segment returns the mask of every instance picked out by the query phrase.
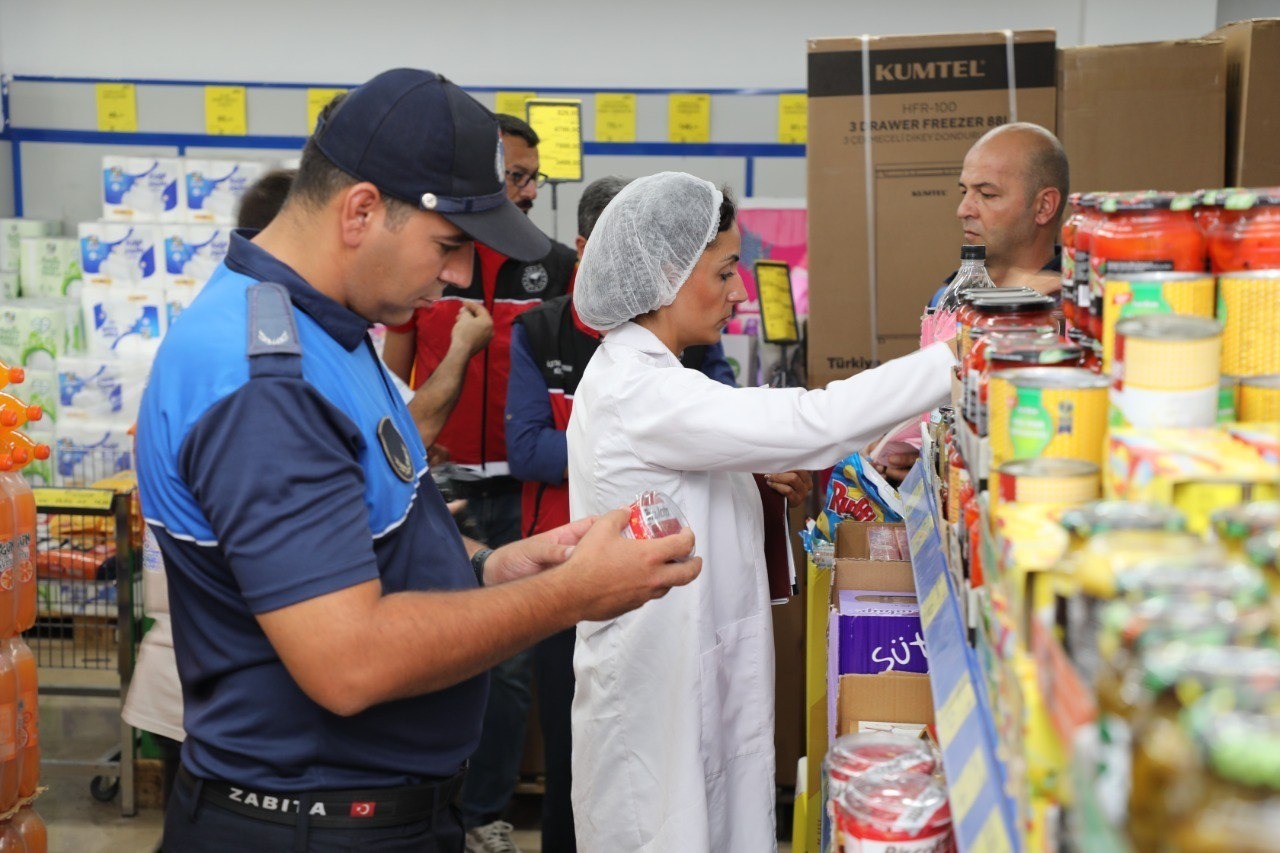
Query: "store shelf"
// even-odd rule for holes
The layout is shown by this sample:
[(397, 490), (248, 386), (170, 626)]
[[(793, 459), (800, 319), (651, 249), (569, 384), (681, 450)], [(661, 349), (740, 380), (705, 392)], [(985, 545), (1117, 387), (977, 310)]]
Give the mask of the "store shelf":
[(931, 686), (939, 740), (942, 748), (958, 850), (988, 853), (1022, 850), (1022, 840), (1014, 822), (1015, 806), (1007, 792), (1005, 767), (997, 758), (994, 720), (973, 649), (969, 644), (956, 590), (943, 553), (935, 498), (936, 488), (924, 464), (918, 461), (900, 490), (904, 500), (916, 587), (921, 603), (921, 619), (929, 655)]

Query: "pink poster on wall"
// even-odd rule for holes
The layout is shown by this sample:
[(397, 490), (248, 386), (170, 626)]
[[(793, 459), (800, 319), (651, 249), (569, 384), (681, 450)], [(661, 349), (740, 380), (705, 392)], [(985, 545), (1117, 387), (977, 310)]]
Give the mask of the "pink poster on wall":
[(758, 321), (759, 308), (753, 266), (757, 260), (783, 261), (789, 265), (793, 296), (798, 316), (807, 315), (808, 305), (807, 254), (807, 211), (802, 201), (794, 200), (744, 199), (736, 217), (742, 234), (741, 271), (750, 300), (739, 307), (735, 320), (727, 330), (734, 333), (751, 332), (749, 320)]

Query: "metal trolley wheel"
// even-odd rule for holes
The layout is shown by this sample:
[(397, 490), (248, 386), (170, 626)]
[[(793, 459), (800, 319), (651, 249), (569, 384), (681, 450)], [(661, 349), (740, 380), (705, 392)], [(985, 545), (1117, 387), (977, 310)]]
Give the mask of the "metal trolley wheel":
[(116, 777), (96, 776), (91, 781), (89, 787), (90, 793), (95, 800), (105, 803), (112, 801), (120, 791), (120, 779)]

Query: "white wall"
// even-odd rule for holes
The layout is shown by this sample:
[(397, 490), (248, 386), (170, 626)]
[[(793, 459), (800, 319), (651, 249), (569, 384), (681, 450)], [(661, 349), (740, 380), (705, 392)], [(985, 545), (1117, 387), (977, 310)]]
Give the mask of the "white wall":
[(0, 54), (6, 74), (354, 83), (390, 66), (431, 67), (469, 86), (804, 87), (805, 81), (804, 39), (819, 36), (1053, 27), (1061, 45), (1155, 40), (1199, 36), (1215, 27), (1218, 0), (901, 0), (645, 0), (639, 4), (614, 0), (544, 0), (534, 3), (505, 0), (366, 0), (362, 4), (343, 0), (220, 0), (214, 3), (185, 0), (0, 0)]

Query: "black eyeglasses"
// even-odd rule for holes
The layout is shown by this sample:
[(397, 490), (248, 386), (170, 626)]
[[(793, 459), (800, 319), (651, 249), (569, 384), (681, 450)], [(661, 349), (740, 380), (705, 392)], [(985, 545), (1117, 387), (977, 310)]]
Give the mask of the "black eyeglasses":
[(546, 183), (548, 176), (542, 172), (530, 173), (517, 170), (507, 170), (505, 173), (508, 180), (517, 188), (525, 188), (532, 180), (536, 187), (541, 187)]

